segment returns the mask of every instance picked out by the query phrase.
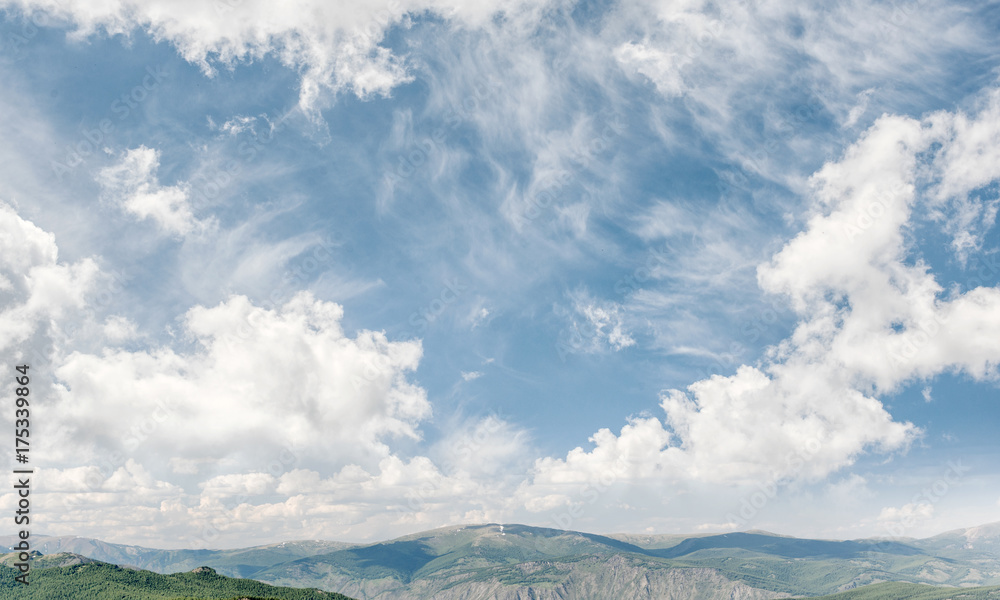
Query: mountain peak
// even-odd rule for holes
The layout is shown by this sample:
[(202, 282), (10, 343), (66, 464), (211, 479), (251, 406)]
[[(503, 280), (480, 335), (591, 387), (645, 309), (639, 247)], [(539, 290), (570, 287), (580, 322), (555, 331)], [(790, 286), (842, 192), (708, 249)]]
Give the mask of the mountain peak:
[(191, 573), (200, 574), (204, 574), (217, 575), (217, 572), (213, 568), (205, 566), (199, 566), (191, 571)]

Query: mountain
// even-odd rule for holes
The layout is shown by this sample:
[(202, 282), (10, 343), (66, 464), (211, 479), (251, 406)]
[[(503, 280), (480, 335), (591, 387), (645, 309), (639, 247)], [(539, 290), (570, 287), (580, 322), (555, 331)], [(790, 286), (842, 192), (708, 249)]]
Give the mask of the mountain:
[(513, 525), (478, 525), (443, 528), (382, 543), (348, 549), (293, 561), (257, 572), (258, 579), (284, 585), (294, 582), (336, 591), (364, 599), (377, 598), (387, 600), (418, 598), (452, 599), (487, 598), (498, 600), (592, 598), (650, 599), (654, 598), (757, 599), (781, 597), (782, 593), (754, 588), (709, 568), (675, 568), (669, 561), (643, 556), (638, 546), (598, 535)]
[(943, 533), (933, 537), (915, 541), (913, 545), (942, 556), (946, 555), (961, 558), (972, 556), (988, 560), (995, 560), (1000, 559), (1000, 523), (993, 523), (975, 527), (955, 530)]
[[(229, 577), (250, 577), (260, 569), (296, 559), (330, 552), (354, 546), (348, 543), (324, 541), (292, 541), (232, 550), (167, 550), (146, 548), (139, 546), (114, 544), (93, 539), (74, 536), (32, 536), (32, 548), (46, 555), (65, 552), (81, 555), (104, 562), (150, 570), (159, 573), (170, 573), (190, 570), (199, 566), (208, 566)], [(17, 541), (16, 536), (0, 536), (0, 546), (12, 550)]]
[(1000, 600), (1000, 587), (983, 587), (955, 589), (924, 585), (893, 582), (887, 582), (867, 586), (853, 590), (832, 595), (811, 598), (808, 600)]
[(365, 600), (465, 600), (480, 599), (501, 600), (678, 599), (760, 599), (831, 594), (855, 590), (884, 595), (869, 596), (885, 600), (901, 588), (867, 587), (884, 582), (933, 585), (926, 593), (963, 589), (953, 597), (971, 600), (974, 587), (1000, 585), (1000, 523), (959, 530), (920, 540), (813, 540), (755, 531), (721, 534), (651, 536), (631, 534), (600, 535), (518, 525), (489, 524), (446, 527), (373, 544), (355, 545), (332, 542), (293, 542), (233, 550), (158, 550), (110, 544), (82, 538), (43, 538), (35, 547), (58, 549), (70, 545), (107, 556), (112, 554), (163, 572), (189, 570), (194, 562), (279, 586), (313, 587)]
[(317, 590), (276, 587), (252, 580), (227, 578), (206, 567), (197, 568), (189, 572), (165, 575), (108, 564), (68, 553), (36, 557), (26, 585), (16, 582), (13, 578), (20, 573), (9, 565), (16, 559), (10, 554), (0, 558), (0, 600), (171, 600), (175, 599), (204, 600), (216, 599), (323, 600), (352, 600), (344, 595)]
[[(801, 539), (760, 532), (750, 532), (690, 537), (606, 536), (516, 525), (481, 525), (443, 528), (372, 545), (354, 547), (279, 564), (259, 571), (254, 578), (278, 584), (310, 585), (363, 599), (406, 600), (413, 598), (624, 598), (628, 599), (710, 597), (770, 598), (783, 596), (828, 594), (884, 581), (958, 585), (1000, 584), (1000, 563), (995, 561), (990, 568), (980, 562), (938, 556), (915, 544), (881, 540), (834, 541)], [(686, 589), (697, 589), (699, 595), (683, 595)]]

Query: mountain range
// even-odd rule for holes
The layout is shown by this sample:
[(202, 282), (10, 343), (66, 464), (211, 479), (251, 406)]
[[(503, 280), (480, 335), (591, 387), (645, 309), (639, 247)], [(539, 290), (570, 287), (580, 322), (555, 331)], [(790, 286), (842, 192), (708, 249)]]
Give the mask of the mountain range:
[[(1000, 585), (1000, 522), (919, 539), (815, 540), (754, 531), (712, 535), (603, 535), (509, 524), (489, 524), (446, 527), (366, 545), (321, 541), (294, 541), (233, 550), (164, 550), (115, 544), (79, 537), (39, 537), (33, 547), (44, 554), (70, 553), (103, 562), (166, 573), (186, 572), (197, 567), (210, 567), (221, 575), (250, 578), (277, 586), (316, 588), (364, 600), (402, 600), (435, 598), (440, 600), (599, 599), (643, 600), (656, 598), (751, 599), (816, 596), (850, 592), (845, 598), (868, 598), (854, 589), (883, 582), (971, 588)], [(948, 593), (948, 588), (908, 588), (876, 585), (876, 598), (907, 598), (914, 593)], [(968, 589), (961, 592), (966, 599), (995, 597), (991, 589)], [(14, 544), (13, 536), (0, 537), (0, 545)]]

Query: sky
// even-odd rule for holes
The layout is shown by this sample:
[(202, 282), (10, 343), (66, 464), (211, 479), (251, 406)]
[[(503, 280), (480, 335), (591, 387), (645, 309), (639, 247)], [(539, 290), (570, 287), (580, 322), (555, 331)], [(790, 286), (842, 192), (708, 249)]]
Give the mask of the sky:
[[(299, 539), (377, 541), (456, 523), (517, 523), (599, 533), (713, 533), (759, 529), (806, 538), (919, 537), (1000, 520), (1000, 370), (1000, 41), (1000, 4), (927, 0), (824, 3), (777, 0), (660, 1), (392, 0), (386, 3), (240, 0), (0, 0), (0, 349), (6, 398), (15, 398), (16, 365), (30, 365), (32, 534), (75, 535), (160, 548), (223, 548)], [(1, 496), (12, 512), (17, 499), (12, 489)], [(13, 428), (14, 404), (1, 417)]]

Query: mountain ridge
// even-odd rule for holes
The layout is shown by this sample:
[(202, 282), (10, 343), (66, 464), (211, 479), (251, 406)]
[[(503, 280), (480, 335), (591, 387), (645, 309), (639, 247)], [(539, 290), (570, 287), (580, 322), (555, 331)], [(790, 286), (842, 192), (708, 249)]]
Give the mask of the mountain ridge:
[[(251, 578), (274, 585), (318, 588), (364, 600), (468, 599), (515, 600), (528, 597), (542, 600), (617, 598), (648, 600), (655, 598), (683, 598), (767, 600), (792, 596), (834, 594), (885, 581), (964, 587), (1000, 585), (1000, 557), (992, 552), (1000, 537), (1000, 522), (956, 530), (921, 539), (889, 540), (877, 538), (850, 540), (816, 540), (758, 531), (686, 535), (597, 534), (515, 524), (492, 523), (447, 526), (369, 544), (317, 541), (284, 542), (231, 550), (162, 550), (118, 545), (78, 537), (44, 538), (34, 546), (56, 551), (71, 545), (90, 552), (108, 554), (164, 570), (190, 570), (193, 565), (210, 567), (225, 575)], [(684, 590), (700, 590), (694, 597)]]

